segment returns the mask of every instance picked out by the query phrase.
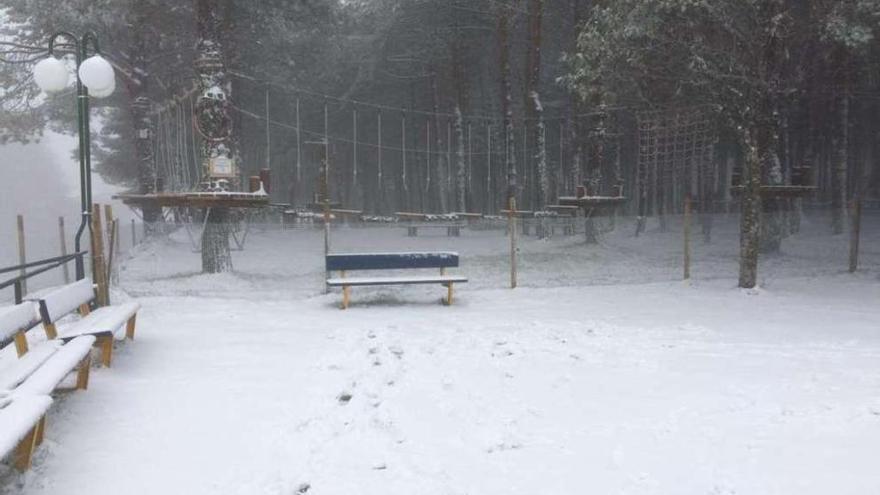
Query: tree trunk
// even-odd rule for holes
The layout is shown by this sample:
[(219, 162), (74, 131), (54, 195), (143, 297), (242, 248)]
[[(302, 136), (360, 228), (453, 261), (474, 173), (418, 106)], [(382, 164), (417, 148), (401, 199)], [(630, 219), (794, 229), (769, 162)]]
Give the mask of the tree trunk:
[(760, 233), (761, 199), (760, 189), (761, 185), (761, 162), (757, 148), (756, 141), (750, 130), (745, 130), (743, 134), (745, 157), (742, 178), (743, 187), (740, 233), (740, 255), (739, 288), (754, 288), (757, 283), (757, 274)]
[(515, 199), (518, 187), (515, 155), (513, 118), (512, 107), (512, 94), (509, 33), (509, 10), (505, 7), (500, 7), (498, 14), (498, 25), (497, 29), (499, 58), (499, 66), (501, 89), (501, 108), (503, 124), (505, 168), (507, 176), (507, 196), (509, 205), (511, 197)]
[[(206, 191), (227, 191), (233, 189), (238, 178), (237, 154), (232, 131), (232, 122), (229, 115), (229, 102), (231, 94), (231, 83), (225, 68), (221, 38), (220, 0), (196, 0), (197, 31), (198, 31), (196, 70), (199, 87), (199, 96), (196, 107), (198, 129), (202, 136), (202, 177), (200, 188)], [(202, 237), (202, 272), (213, 273), (230, 271), (232, 267), (229, 243), (229, 222), (231, 215), (228, 209), (217, 208), (205, 213), (209, 216)]]
[(439, 115), (439, 103), (440, 97), (436, 69), (431, 80), (432, 99), (433, 113), (434, 141), (436, 158), (435, 173), (433, 174), (434, 182), (434, 187), (431, 195), (435, 210), (431, 212), (445, 213), (448, 211), (446, 186), (447, 182), (446, 171), (447, 173), (446, 156), (442, 151), (443, 149), (442, 134)]
[(847, 222), (847, 185), (849, 134), (849, 99), (845, 89), (839, 101), (839, 127), (838, 134), (835, 140), (835, 149), (836, 155), (834, 172), (832, 176), (832, 231), (834, 235), (842, 234), (845, 230)]
[(526, 58), (526, 87), (525, 104), (527, 125), (532, 125), (532, 139), (535, 144), (535, 149), (533, 154), (534, 166), (537, 175), (536, 202), (533, 206), (537, 209), (543, 209), (546, 205), (549, 194), (549, 179), (546, 159), (545, 130), (543, 119), (543, 108), (540, 97), (541, 53), (543, 9), (543, 0), (529, 0), (528, 25), (529, 40)]
[[(133, 69), (126, 85), (130, 104), (129, 108), (133, 130), (136, 157), (138, 165), (138, 189), (141, 194), (156, 193), (156, 165), (154, 153), (155, 131), (150, 113), (153, 104), (149, 96), (149, 81), (146, 57), (154, 40), (150, 38), (151, 28), (147, 21), (149, 13), (145, 2), (134, 2), (128, 17), (129, 24), (132, 28), (132, 36), (129, 51), (131, 55), (130, 63)], [(145, 205), (142, 210), (145, 231), (148, 235), (158, 230), (158, 223), (163, 219), (161, 208)]]
[(467, 171), (465, 158), (464, 135), (462, 115), (461, 108), (456, 104), (455, 111), (454, 129), (456, 144), (456, 171), (455, 180), (456, 202), (455, 207), (457, 212), (464, 212), (468, 211), (466, 202), (467, 180)]
[(229, 227), (231, 218), (231, 210), (227, 208), (213, 208), (206, 211), (208, 216), (202, 236), (202, 272), (207, 273), (218, 273), (227, 272), (233, 270), (229, 242)]

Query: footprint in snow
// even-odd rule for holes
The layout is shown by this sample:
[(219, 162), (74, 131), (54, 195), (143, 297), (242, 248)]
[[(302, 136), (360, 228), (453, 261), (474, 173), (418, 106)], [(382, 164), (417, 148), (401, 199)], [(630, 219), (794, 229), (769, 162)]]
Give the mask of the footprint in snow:
[(353, 396), (351, 393), (347, 392), (343, 392), (338, 395), (337, 399), (338, 401), (341, 405), (345, 405), (349, 403)]
[(295, 494), (299, 495), (307, 493), (310, 489), (310, 484), (308, 483), (301, 483), (297, 488), (295, 492)]

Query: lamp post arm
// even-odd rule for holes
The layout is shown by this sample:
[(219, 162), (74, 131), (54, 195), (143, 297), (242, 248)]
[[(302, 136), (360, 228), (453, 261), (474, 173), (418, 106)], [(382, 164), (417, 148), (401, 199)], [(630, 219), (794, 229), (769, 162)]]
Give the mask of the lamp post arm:
[[(81, 252), (81, 237), (87, 227), (91, 237), (91, 192), (90, 143), (88, 113), (88, 94), (79, 77), (78, 70), (85, 57), (85, 45), (89, 40), (93, 40), (93, 45), (97, 50), (97, 40), (94, 34), (87, 33), (80, 41), (73, 33), (61, 31), (52, 35), (49, 40), (49, 55), (53, 56), (57, 39), (64, 37), (73, 44), (76, 64), (76, 99), (79, 154), (81, 209), (81, 221), (74, 238), (75, 252)], [(76, 279), (81, 279), (85, 277), (83, 260), (81, 256), (76, 261)]]

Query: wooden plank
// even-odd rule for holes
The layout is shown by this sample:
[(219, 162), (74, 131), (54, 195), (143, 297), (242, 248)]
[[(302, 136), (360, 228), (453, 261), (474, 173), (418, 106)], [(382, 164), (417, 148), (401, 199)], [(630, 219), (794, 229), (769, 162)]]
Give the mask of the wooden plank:
[[(60, 249), (62, 257), (67, 255), (66, 237), (65, 230), (65, 222), (63, 216), (59, 216), (59, 231)], [(64, 283), (66, 284), (70, 283), (69, 267), (67, 263), (62, 265), (63, 269)]]
[(92, 210), (92, 232), (93, 236), (92, 249), (92, 269), (94, 276), (94, 280), (97, 287), (97, 295), (96, 299), (99, 306), (107, 306), (107, 301), (106, 296), (108, 292), (106, 290), (107, 285), (106, 266), (104, 255), (104, 243), (100, 205), (94, 204)]
[[(18, 245), (19, 263), (22, 265), (26, 264), (26, 250), (23, 215), (19, 214), (17, 217), (17, 237)], [(26, 274), (26, 269), (22, 268), (20, 271), (21, 281), (21, 289), (22, 295), (27, 294), (27, 280), (23, 278)]]
[(450, 283), (468, 283), (467, 277), (451, 276), (446, 276), (403, 277), (371, 278), (332, 278), (327, 280), (327, 284), (332, 287), (357, 286), (407, 285), (428, 285), (437, 284), (444, 285)]

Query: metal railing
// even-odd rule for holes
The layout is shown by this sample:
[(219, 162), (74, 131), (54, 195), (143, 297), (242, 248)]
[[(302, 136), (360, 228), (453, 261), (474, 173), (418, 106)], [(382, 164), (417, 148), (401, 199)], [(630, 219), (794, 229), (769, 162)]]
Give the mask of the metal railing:
[[(23, 282), (28, 279), (49, 271), (63, 266), (71, 261), (76, 260), (77, 266), (82, 266), (84, 257), (89, 252), (85, 251), (81, 251), (76, 253), (34, 261), (18, 265), (0, 268), (0, 274), (18, 271), (22, 273), (15, 277), (0, 282), (0, 290), (13, 286), (15, 303), (18, 304), (23, 301)], [(38, 268), (32, 271), (26, 271), (30, 268)]]

